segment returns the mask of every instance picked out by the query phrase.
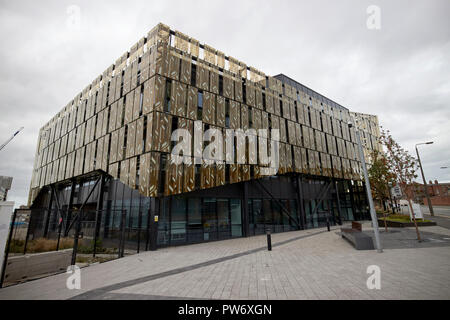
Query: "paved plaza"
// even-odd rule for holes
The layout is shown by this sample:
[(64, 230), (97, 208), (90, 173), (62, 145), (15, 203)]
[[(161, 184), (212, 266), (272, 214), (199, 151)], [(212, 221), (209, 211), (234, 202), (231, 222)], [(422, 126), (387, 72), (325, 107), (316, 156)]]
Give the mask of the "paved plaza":
[[(0, 289), (0, 299), (450, 299), (450, 229), (438, 226), (420, 228), (425, 242), (417, 243), (414, 228), (398, 229), (381, 234), (385, 248), (383, 253), (372, 251), (357, 251), (339, 235), (339, 227), (333, 227), (330, 233), (324, 228), (272, 234), (273, 250), (267, 252), (265, 236), (259, 236), (161, 249), (154, 252), (147, 252), (100, 264), (93, 265), (81, 269), (81, 290), (70, 290), (66, 288), (66, 281), (69, 275), (64, 273)], [(368, 289), (366, 283), (369, 276), (366, 268), (371, 265), (378, 265), (381, 271), (381, 289)], [(363, 229), (370, 233), (370, 223), (364, 223)]]

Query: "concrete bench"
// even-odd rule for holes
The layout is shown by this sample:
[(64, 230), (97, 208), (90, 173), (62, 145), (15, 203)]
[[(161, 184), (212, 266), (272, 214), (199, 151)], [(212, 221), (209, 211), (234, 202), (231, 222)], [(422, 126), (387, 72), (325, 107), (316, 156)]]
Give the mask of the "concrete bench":
[(356, 222), (352, 222), (352, 228), (341, 228), (341, 236), (347, 240), (358, 250), (374, 250), (373, 239), (368, 235), (362, 232), (362, 227), (361, 223)]

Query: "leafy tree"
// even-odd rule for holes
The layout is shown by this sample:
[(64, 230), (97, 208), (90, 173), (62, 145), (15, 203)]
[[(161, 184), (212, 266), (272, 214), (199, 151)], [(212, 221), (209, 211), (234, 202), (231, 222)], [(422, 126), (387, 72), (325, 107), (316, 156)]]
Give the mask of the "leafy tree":
[[(411, 212), (414, 212), (412, 206), (412, 201), (410, 195), (406, 189), (407, 185), (410, 185), (417, 176), (416, 171), (418, 167), (417, 160), (408, 153), (408, 151), (401, 147), (393, 138), (389, 130), (381, 129), (380, 141), (385, 148), (385, 153), (386, 163), (390, 171), (393, 175), (393, 180), (400, 186), (402, 193), (406, 196)], [(420, 234), (414, 214), (412, 215), (415, 226), (418, 240), (421, 241)]]
[[(386, 210), (385, 204), (385, 200), (388, 200), (390, 198), (389, 193), (389, 184), (392, 184), (395, 180), (395, 175), (391, 171), (387, 160), (385, 156), (377, 150), (374, 150), (371, 155), (372, 160), (372, 164), (368, 170), (368, 172), (372, 194), (374, 198), (382, 202), (384, 210)], [(384, 211), (384, 221), (386, 233), (388, 230), (386, 220), (386, 214)]]

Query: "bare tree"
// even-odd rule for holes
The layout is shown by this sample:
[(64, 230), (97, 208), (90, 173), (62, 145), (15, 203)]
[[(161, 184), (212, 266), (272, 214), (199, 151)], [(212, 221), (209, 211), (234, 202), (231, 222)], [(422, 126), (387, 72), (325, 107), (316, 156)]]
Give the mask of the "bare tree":
[(415, 173), (418, 167), (417, 160), (413, 157), (393, 139), (389, 130), (382, 129), (381, 132), (380, 140), (385, 149), (385, 155), (389, 169), (392, 174), (394, 179), (400, 187), (403, 193), (406, 197), (412, 214), (413, 221), (415, 225), (418, 240), (420, 243), (421, 239), (420, 234), (412, 205), (412, 201), (409, 193), (407, 192), (406, 187), (412, 183), (417, 176)]

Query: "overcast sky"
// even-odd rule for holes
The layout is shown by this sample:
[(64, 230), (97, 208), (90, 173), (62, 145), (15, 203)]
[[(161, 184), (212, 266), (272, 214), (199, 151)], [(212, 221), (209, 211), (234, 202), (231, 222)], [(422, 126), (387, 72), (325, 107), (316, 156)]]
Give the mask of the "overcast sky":
[[(415, 143), (432, 140), (434, 144), (421, 147), (421, 156), (427, 180), (450, 181), (450, 169), (442, 170), (441, 166), (450, 166), (450, 18), (450, 1), (362, 1), (247, 1), (187, 1), (39, 1), (0, 1), (0, 95), (0, 144), (22, 125), (26, 128), (0, 153), (0, 175), (14, 176), (12, 189), (9, 194), (9, 200), (16, 201), (16, 205), (26, 204), (39, 129), (77, 94), (160, 21), (270, 75), (283, 73), (354, 111), (377, 114), (382, 126), (389, 129), (397, 141), (415, 155), (414, 148)], [(370, 4), (380, 7), (380, 29), (369, 29), (366, 22), (371, 15), (366, 12)]]

